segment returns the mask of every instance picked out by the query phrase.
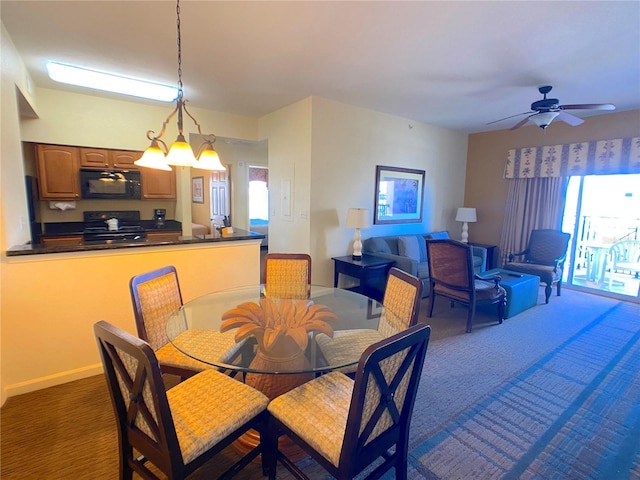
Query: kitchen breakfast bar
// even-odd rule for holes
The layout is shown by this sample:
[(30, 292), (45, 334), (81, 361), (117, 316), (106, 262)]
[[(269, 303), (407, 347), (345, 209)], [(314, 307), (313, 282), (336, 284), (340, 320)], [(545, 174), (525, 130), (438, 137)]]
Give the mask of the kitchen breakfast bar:
[(50, 246), (26, 245), (14, 247), (5, 252), (2, 259), (5, 281), (1, 284), (2, 334), (4, 340), (2, 356), (4, 402), (8, 397), (102, 373), (92, 328), (96, 321), (105, 320), (130, 333), (136, 332), (129, 290), (129, 281), (133, 276), (168, 265), (176, 266), (179, 276), (183, 302), (209, 293), (227, 289), (260, 284), (260, 244), (265, 235), (234, 229), (234, 233), (214, 238), (210, 235), (183, 237), (170, 241), (147, 239), (133, 242)]

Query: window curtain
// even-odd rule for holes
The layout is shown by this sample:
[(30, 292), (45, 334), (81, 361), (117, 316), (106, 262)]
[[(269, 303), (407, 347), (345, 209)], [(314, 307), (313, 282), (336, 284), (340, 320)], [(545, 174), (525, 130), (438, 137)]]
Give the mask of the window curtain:
[(503, 177), (510, 180), (505, 216), (500, 243), (501, 265), (506, 262), (509, 254), (520, 252), (526, 249), (530, 233), (533, 229), (561, 229), (569, 176), (640, 173), (640, 136), (614, 139), (537, 147), (528, 147), (509, 150)]
[(268, 184), (268, 168), (264, 167), (253, 167), (249, 166), (249, 181), (260, 181), (264, 182)]
[(533, 229), (561, 229), (564, 212), (565, 198), (569, 177), (547, 177), (545, 178), (525, 178), (513, 179), (509, 184), (507, 203), (500, 244), (501, 260), (501, 266), (506, 262), (510, 253), (517, 253), (526, 249), (530, 233)]

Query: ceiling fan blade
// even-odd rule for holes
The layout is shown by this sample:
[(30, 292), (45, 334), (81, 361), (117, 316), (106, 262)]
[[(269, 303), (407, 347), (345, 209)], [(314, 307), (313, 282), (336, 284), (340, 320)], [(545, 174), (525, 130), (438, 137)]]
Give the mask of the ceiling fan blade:
[(557, 119), (562, 121), (572, 126), (576, 126), (581, 124), (584, 123), (584, 120), (576, 116), (575, 116), (561, 110), (558, 114)]
[[(514, 130), (519, 128), (526, 124), (531, 116), (529, 116), (519, 122), (517, 124), (510, 128), (510, 130)], [(527, 113), (529, 113), (528, 111)]]
[(610, 111), (611, 110), (615, 110), (615, 105), (611, 104), (574, 104), (572, 105), (562, 105), (558, 107), (561, 110), (579, 109), (602, 110)]
[(533, 113), (534, 112), (529, 111), (527, 112), (525, 112), (513, 115), (490, 122), (485, 125), (488, 125), (496, 123), (512, 118), (522, 115)]

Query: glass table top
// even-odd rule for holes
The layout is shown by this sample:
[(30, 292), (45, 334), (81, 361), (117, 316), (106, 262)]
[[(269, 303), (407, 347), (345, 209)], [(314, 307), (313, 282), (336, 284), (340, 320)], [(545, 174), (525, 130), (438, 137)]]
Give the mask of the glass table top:
[(165, 327), (169, 340), (176, 349), (192, 358), (222, 369), (249, 373), (268, 374), (290, 374), (328, 371), (356, 364), (360, 354), (346, 359), (334, 360), (332, 364), (323, 356), (315, 341), (316, 335), (325, 335), (331, 339), (334, 331), (359, 329), (376, 330), (384, 307), (376, 301), (353, 291), (323, 286), (312, 286), (310, 298), (303, 300), (284, 299), (265, 297), (262, 286), (258, 285), (211, 293), (188, 302), (171, 315)]

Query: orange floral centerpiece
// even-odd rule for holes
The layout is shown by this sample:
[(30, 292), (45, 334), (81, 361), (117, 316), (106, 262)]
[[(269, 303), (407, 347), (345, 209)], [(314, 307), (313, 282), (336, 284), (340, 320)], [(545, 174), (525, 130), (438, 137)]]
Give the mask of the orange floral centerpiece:
[[(316, 304), (308, 300), (261, 298), (258, 304), (254, 302), (245, 302), (223, 314), (220, 332), (238, 328), (235, 338), (237, 342), (252, 336), (257, 340), (258, 350), (250, 366), (255, 371), (283, 373), (304, 370), (309, 367), (304, 353), (309, 341), (309, 332), (316, 331), (333, 337), (333, 328), (328, 322), (337, 320), (336, 315), (325, 306)], [(309, 374), (286, 375), (275, 383), (271, 375), (259, 374), (247, 374), (246, 383), (258, 388), (272, 398), (308, 380)]]

